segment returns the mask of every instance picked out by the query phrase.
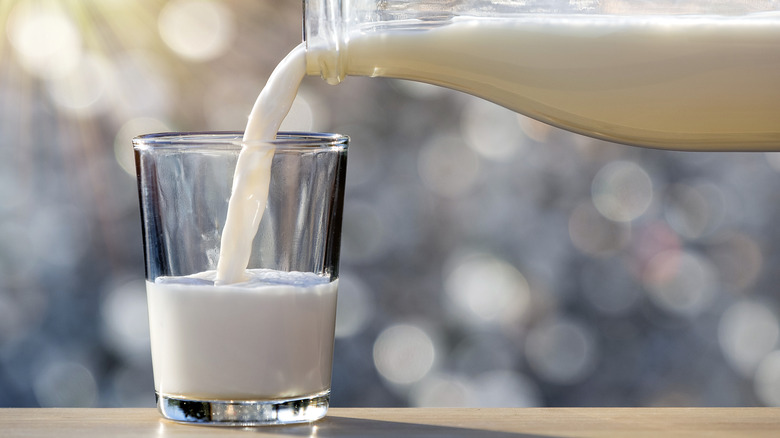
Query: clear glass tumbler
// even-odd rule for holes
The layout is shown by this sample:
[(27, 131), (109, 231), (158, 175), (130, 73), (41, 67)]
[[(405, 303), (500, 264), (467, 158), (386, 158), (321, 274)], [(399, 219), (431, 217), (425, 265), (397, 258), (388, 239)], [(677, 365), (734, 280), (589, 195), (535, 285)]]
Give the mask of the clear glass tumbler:
[[(171, 133), (144, 135), (133, 139), (143, 229), (153, 366), (158, 408), (164, 417), (175, 421), (230, 425), (282, 424), (313, 421), (326, 415), (329, 400), (338, 277), (341, 223), (348, 138), (337, 134), (281, 133), (273, 142), (250, 144), (242, 143), (242, 132), (225, 133)], [(274, 149), (267, 205), (253, 243), (246, 281), (239, 284), (213, 285), (235, 167), (242, 147)]]

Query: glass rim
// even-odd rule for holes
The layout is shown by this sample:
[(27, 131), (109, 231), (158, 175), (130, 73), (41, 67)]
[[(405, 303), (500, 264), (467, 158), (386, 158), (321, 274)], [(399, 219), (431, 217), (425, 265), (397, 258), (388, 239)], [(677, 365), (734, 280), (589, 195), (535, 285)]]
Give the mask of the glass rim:
[(303, 149), (309, 150), (335, 148), (346, 149), (350, 138), (345, 135), (333, 133), (293, 131), (278, 131), (276, 138), (272, 140), (243, 141), (243, 131), (197, 131), (195, 132), (163, 132), (140, 135), (133, 138), (132, 142), (134, 149), (153, 149), (180, 148), (184, 147), (188, 149), (239, 149), (244, 146), (255, 147), (267, 147), (277, 149), (288, 149), (292, 150)]

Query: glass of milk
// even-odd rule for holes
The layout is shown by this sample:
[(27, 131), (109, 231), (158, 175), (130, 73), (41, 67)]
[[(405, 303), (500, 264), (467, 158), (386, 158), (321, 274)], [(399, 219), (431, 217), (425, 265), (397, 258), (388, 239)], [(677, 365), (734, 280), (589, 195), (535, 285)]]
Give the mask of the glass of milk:
[[(280, 133), (273, 142), (243, 142), (241, 133), (222, 133), (166, 133), (141, 136), (133, 139), (141, 209), (155, 389), (159, 411), (165, 417), (174, 421), (232, 425), (282, 424), (312, 421), (325, 416), (329, 401), (338, 277), (339, 252), (348, 138), (337, 134)], [(225, 253), (239, 250), (220, 243), (240, 153), (245, 161), (241, 172), (269, 172), (266, 201), (262, 207), (256, 189), (243, 206), (255, 204), (259, 222), (240, 231), (243, 238), (252, 242), (247, 265), (238, 267), (239, 279), (231, 283), (215, 282), (217, 265)], [(242, 257), (224, 257), (232, 262)], [(236, 173), (236, 185), (243, 182)]]

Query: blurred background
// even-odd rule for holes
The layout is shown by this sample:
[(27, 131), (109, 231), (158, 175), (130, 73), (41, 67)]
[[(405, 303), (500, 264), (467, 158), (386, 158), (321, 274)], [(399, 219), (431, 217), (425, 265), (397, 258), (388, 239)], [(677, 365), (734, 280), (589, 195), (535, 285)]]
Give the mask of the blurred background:
[[(780, 406), (780, 330), (777, 286), (780, 278), (780, 154), (664, 152), (614, 145), (551, 128), (470, 96), (424, 85), (383, 79), (349, 78), (338, 87), (307, 77), (284, 129), (336, 131), (352, 136), (347, 185), (332, 406)], [(3, 0), (0, 4), (0, 200), (0, 406), (154, 406), (146, 310), (141, 233), (130, 139), (137, 134), (170, 130), (242, 130), (251, 106), (273, 68), (301, 39), (301, 2), (188, 0)]]

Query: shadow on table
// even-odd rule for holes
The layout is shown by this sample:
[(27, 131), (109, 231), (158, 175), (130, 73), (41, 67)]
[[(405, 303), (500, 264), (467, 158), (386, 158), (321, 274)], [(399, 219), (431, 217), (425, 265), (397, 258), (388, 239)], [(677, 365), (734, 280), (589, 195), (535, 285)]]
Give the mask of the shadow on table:
[(547, 436), (486, 430), (434, 425), (427, 425), (421, 424), (330, 416), (312, 424), (297, 425), (274, 427), (260, 427), (251, 429), (259, 433), (266, 433), (270, 436), (301, 436), (321, 438), (334, 437), (402, 437), (406, 438), (423, 437), (447, 437), (514, 438), (551, 438)]

